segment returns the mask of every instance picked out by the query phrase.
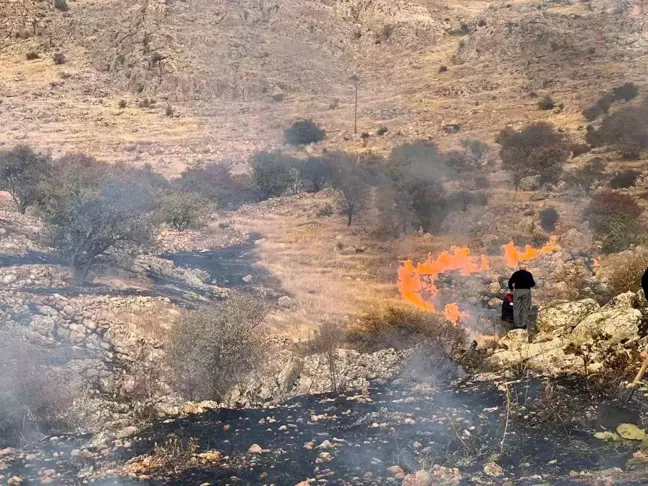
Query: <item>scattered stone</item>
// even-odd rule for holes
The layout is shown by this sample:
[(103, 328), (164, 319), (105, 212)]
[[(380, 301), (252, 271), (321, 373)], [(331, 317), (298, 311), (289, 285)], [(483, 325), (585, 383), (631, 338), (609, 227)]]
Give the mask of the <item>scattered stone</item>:
[(283, 296), (278, 299), (277, 303), (280, 307), (288, 309), (292, 307), (293, 305), (293, 301), (290, 297), (286, 296)]
[(646, 435), (645, 431), (637, 427), (635, 424), (626, 423), (620, 424), (617, 428), (617, 432), (622, 438), (630, 440), (635, 440), (639, 441), (643, 440)]
[(246, 283), (251, 283), (253, 279), (252, 275), (247, 275), (243, 277), (242, 276), (242, 281)]
[(255, 454), (259, 454), (263, 452), (263, 450), (261, 446), (257, 444), (253, 444), (248, 450), (248, 453)]
[(505, 474), (503, 468), (496, 463), (495, 462), (491, 462), (486, 464), (485, 464), (483, 469), (485, 474), (489, 476), (490, 477), (501, 477)]

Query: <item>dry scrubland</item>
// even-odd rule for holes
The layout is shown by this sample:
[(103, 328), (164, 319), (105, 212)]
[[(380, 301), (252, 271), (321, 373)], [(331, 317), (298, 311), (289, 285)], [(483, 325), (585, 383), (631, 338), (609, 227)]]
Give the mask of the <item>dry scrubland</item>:
[[(185, 399), (209, 399), (243, 406), (344, 389), (365, 391), (373, 380), (389, 381), (407, 371), (443, 382), (460, 374), (454, 359), (466, 369), (502, 368), (505, 379), (528, 377), (529, 366), (542, 373), (584, 373), (587, 393), (606, 395), (635, 372), (645, 345), (639, 333), (647, 317), (636, 281), (648, 262), (645, 243), (648, 119), (648, 16), (640, 3), (606, 0), (541, 2), (439, 1), (225, 1), (28, 0), (0, 3), (0, 181), (7, 183), (7, 160), (30, 161), (39, 169), (10, 190), (0, 209), (0, 316), (4, 331), (35, 346), (58, 347), (60, 354), (24, 367), (31, 375), (25, 393), (9, 393), (11, 413), (0, 419), (0, 427), (18, 431), (13, 444), (41, 434), (38, 425), (56, 430), (56, 408), (71, 409), (69, 400), (85, 400), (83, 430), (110, 430), (110, 448), (130, 450), (133, 428), (154, 418), (203, 412), (212, 405), (187, 405)], [(561, 248), (532, 262), (541, 304), (564, 298), (581, 301), (545, 307), (538, 321), (540, 335), (512, 332), (495, 352), (495, 341), (467, 350), (463, 329), (431, 313), (417, 312), (402, 302), (395, 283), (401, 260), (419, 261), (456, 245), (490, 256), (491, 272), (464, 277), (437, 275), (441, 303), (455, 302), (473, 314), (476, 332), (492, 331), (508, 272), (501, 249), (508, 241), (542, 247), (554, 234)], [(52, 379), (82, 378), (57, 404), (41, 399), (43, 382), (34, 371), (43, 365), (52, 370)], [(141, 477), (151, 472), (135, 458), (127, 471), (89, 448), (83, 452), (99, 466), (87, 477), (98, 478), (107, 469)], [(555, 424), (542, 411), (567, 412), (570, 395), (553, 400), (553, 383), (541, 389), (538, 425)], [(184, 455), (187, 464), (205, 463), (192, 440), (153, 447), (152, 455)], [(286, 130), (300, 119), (312, 120), (313, 141)], [(511, 405), (508, 380), (492, 398), (508, 413), (519, 404)], [(171, 459), (156, 479), (188, 471)], [(448, 417), (450, 442), (470, 450), (463, 440)], [(327, 175), (320, 187), (306, 174), (314, 167)], [(17, 358), (0, 359), (0, 371), (10, 370), (22, 355), (16, 347)], [(85, 238), (96, 243), (98, 253), (78, 251)], [(353, 131), (355, 86), (358, 91), (357, 134)], [(37, 418), (22, 419), (35, 398)], [(373, 400), (366, 393), (356, 400), (360, 408)], [(398, 425), (412, 425), (411, 417), (397, 416)]]

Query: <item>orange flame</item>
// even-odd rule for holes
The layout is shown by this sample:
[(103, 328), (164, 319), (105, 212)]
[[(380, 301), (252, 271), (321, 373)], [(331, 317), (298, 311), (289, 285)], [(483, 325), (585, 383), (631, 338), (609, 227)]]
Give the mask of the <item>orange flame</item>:
[(444, 314), (445, 318), (454, 324), (457, 325), (460, 320), (468, 317), (469, 315), (468, 313), (460, 311), (459, 307), (457, 303), (451, 303), (446, 305), (444, 310)]
[(529, 245), (526, 245), (524, 250), (518, 250), (512, 241), (502, 247), (504, 251), (507, 266), (512, 267), (516, 267), (522, 261), (527, 261), (532, 260), (544, 254), (548, 254), (560, 248), (557, 242), (557, 238), (553, 235), (547, 244), (541, 248), (536, 249)]
[[(451, 271), (456, 271), (465, 276), (489, 269), (489, 263), (487, 258), (484, 254), (478, 259), (471, 257), (469, 248), (452, 247), (450, 252), (444, 251), (436, 259), (430, 254), (425, 262), (420, 263), (415, 266), (411, 260), (404, 261), (398, 271), (398, 287), (404, 300), (421, 309), (433, 312), (437, 312), (436, 306), (425, 300), (422, 293), (426, 292), (430, 295), (435, 295), (438, 290), (432, 279), (436, 276)], [(448, 320), (456, 324), (462, 319), (468, 317), (467, 313), (460, 311), (458, 304), (452, 303), (445, 306), (443, 314)]]
[(594, 276), (598, 275), (600, 268), (601, 260), (600, 262), (600, 257), (595, 257), (593, 260), (593, 274)]

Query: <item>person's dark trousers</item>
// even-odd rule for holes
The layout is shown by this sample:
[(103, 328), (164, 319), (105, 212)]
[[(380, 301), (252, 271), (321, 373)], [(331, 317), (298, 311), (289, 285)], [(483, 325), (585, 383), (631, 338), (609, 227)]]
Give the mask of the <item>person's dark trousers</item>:
[(514, 292), (514, 322), (516, 328), (528, 328), (530, 323), (529, 320), (530, 320), (529, 316), (531, 308), (531, 289), (516, 289)]

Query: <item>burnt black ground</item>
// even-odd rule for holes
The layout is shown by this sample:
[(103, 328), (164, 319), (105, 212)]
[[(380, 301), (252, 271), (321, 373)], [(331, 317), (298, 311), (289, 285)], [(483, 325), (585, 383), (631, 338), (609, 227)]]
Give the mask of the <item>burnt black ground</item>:
[[(309, 478), (326, 479), (328, 485), (394, 484), (387, 467), (398, 465), (408, 473), (435, 464), (459, 468), (467, 485), (491, 480), (483, 472), (483, 465), (495, 459), (504, 469), (507, 477), (522, 485), (543, 484), (578, 484), (569, 479), (569, 471), (592, 471), (624, 465), (638, 447), (638, 443), (629, 441), (610, 445), (593, 437), (594, 432), (602, 430), (600, 418), (605, 407), (611, 407), (618, 413), (607, 420), (606, 426), (639, 419), (639, 409), (624, 409), (614, 402), (592, 403), (585, 393), (568, 394), (575, 384), (554, 382), (567, 394), (556, 400), (564, 400), (576, 419), (547, 421), (543, 418), (545, 385), (537, 379), (507, 384), (510, 394), (509, 424), (503, 447), (502, 442), (507, 413), (506, 393), (491, 383), (467, 382), (458, 388), (377, 386), (370, 389), (370, 403), (353, 400), (354, 394), (326, 395), (297, 398), (281, 406), (261, 409), (209, 411), (203, 414), (157, 422), (140, 431), (128, 449), (117, 448), (101, 462), (119, 468), (132, 457), (151, 453), (155, 446), (176, 438), (186, 444), (192, 438), (198, 439), (199, 451), (217, 450), (225, 457), (219, 462), (174, 471), (164, 470), (151, 473), (151, 478), (136, 484), (198, 485), (206, 481), (213, 485), (244, 484), (292, 485)], [(21, 462), (12, 463), (12, 472), (35, 481), (38, 468), (55, 468), (66, 476), (62, 484), (79, 484), (78, 471), (96, 463), (96, 459), (71, 458), (68, 451), (83, 444), (85, 438), (75, 438), (70, 441), (46, 446), (45, 462), (31, 469)], [(131, 484), (126, 477), (96, 478), (95, 484)], [(333, 454), (330, 462), (316, 462), (321, 451)], [(251, 455), (248, 450), (252, 444), (259, 444), (266, 452)], [(318, 448), (326, 439), (336, 445), (328, 450)], [(63, 460), (50, 457), (54, 450), (62, 452)], [(315, 447), (310, 451), (303, 446), (312, 441)], [(372, 473), (372, 479), (364, 478), (367, 471)], [(643, 482), (615, 484), (647, 484)]]

